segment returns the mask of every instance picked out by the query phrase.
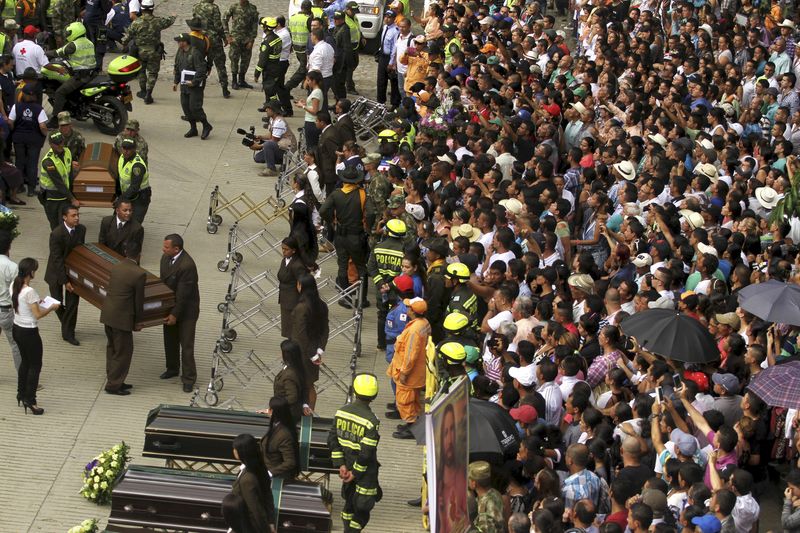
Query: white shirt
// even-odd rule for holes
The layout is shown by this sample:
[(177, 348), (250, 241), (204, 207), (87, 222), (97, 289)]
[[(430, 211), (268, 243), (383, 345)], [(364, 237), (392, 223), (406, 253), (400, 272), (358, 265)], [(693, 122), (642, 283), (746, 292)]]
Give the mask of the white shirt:
[(31, 305), (38, 304), (40, 298), (36, 290), (29, 286), (22, 288), (18, 297), (18, 307), (14, 315), (14, 324), (20, 327), (27, 328), (35, 328), (39, 325), (31, 310)]
[(559, 426), (562, 414), (562, 405), (563, 401), (562, 397), (562, 393), (558, 385), (554, 382), (549, 382), (541, 385), (537, 388), (537, 392), (542, 395), (546, 403), (546, 412), (544, 417), (548, 424)]
[(306, 176), (308, 179), (313, 191), (315, 196), (319, 202), (323, 202), (326, 197), (324, 189), (320, 185), (319, 173), (318, 173), (316, 164), (315, 164), (308, 167), (306, 171)]
[(409, 46), (408, 45), (409, 41), (413, 41), (414, 36), (410, 31), (407, 35), (403, 36), (402, 34), (398, 34), (397, 41), (395, 47), (395, 52), (398, 59), (396, 63), (397, 72), (401, 74), (406, 74), (408, 69), (408, 65), (402, 64), (399, 59), (405, 54)]
[(334, 62), (335, 55), (333, 47), (325, 41), (319, 41), (314, 47), (308, 57), (308, 70), (311, 71), (316, 70), (320, 72), (323, 78), (330, 78), (333, 74), (332, 70)]
[(19, 78), (27, 67), (32, 67), (38, 74), (41, 70), (41, 68), (49, 62), (42, 47), (33, 41), (25, 39), (17, 43), (12, 50), (12, 54), (15, 60), (15, 73)]
[(11, 285), (18, 274), (18, 265), (5, 255), (0, 254), (0, 305), (7, 306), (12, 305), (11, 298), (11, 293), (10, 289)]
[(291, 34), (288, 29), (285, 27), (275, 31), (276, 35), (280, 37), (282, 41), (282, 47), (280, 57), (280, 61), (288, 61), (291, 54), (292, 46)]

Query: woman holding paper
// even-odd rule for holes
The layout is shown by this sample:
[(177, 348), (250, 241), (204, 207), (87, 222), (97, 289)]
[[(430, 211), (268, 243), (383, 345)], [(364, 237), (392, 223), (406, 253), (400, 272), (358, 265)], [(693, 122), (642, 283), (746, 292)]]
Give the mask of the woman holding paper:
[(38, 262), (32, 258), (24, 258), (19, 263), (19, 272), (12, 284), (12, 304), (14, 311), (14, 322), (12, 330), (13, 338), (19, 347), (21, 356), (21, 362), (18, 374), (18, 387), (17, 400), (24, 405), (26, 415), (29, 408), (34, 415), (40, 415), (44, 414), (44, 409), (38, 406), (36, 396), (42, 364), (43, 347), (38, 328), (38, 320), (42, 318), (59, 307), (59, 303), (51, 298), (46, 302), (41, 300), (37, 292), (30, 284), (38, 268)]

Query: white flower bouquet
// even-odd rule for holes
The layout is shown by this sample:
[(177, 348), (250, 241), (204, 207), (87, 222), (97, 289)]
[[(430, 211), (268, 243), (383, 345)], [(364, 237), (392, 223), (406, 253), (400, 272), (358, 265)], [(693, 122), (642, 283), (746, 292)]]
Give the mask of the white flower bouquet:
[(10, 210), (6, 209), (4, 210), (0, 210), (0, 231), (5, 231), (11, 234), (12, 238), (18, 237), (20, 233), (18, 228), (19, 220), (19, 216)]
[(98, 523), (97, 519), (86, 519), (79, 524), (69, 529), (67, 533), (98, 533)]
[(129, 459), (129, 448), (123, 441), (109, 450), (103, 452), (86, 465), (83, 474), (83, 486), (80, 492), (85, 498), (100, 505), (110, 503), (112, 490), (124, 471)]

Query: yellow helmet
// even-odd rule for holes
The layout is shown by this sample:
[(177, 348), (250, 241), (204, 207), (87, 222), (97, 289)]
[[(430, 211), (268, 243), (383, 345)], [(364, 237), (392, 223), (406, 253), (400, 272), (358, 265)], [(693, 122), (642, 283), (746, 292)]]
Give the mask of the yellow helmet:
[(386, 141), (387, 142), (398, 142), (398, 137), (397, 133), (393, 130), (389, 129), (385, 129), (380, 132), (378, 136), (380, 142)]
[(446, 277), (451, 278), (462, 280), (468, 280), (470, 277), (470, 273), (469, 269), (465, 264), (461, 263), (452, 263), (447, 266), (446, 271)]
[(364, 398), (371, 399), (377, 396), (378, 392), (378, 381), (375, 375), (370, 373), (361, 373), (355, 376), (353, 383), (353, 389), (356, 395)]
[(399, 219), (391, 219), (386, 223), (386, 227), (387, 233), (391, 236), (401, 237), (405, 236), (407, 229), (406, 223)]
[(277, 22), (276, 18), (272, 17), (262, 17), (260, 21), (261, 25), (266, 27), (269, 28), (273, 28), (277, 27)]
[(79, 22), (73, 22), (67, 26), (65, 30), (65, 34), (67, 41), (72, 42), (86, 34), (86, 29), (83, 23)]
[(464, 347), (462, 344), (455, 342), (447, 342), (440, 346), (438, 351), (447, 364), (456, 365), (463, 363), (466, 358), (466, 352)]
[(443, 322), (443, 328), (449, 332), (455, 333), (460, 331), (464, 329), (469, 325), (469, 321), (468, 317), (461, 313), (453, 312), (446, 316)]

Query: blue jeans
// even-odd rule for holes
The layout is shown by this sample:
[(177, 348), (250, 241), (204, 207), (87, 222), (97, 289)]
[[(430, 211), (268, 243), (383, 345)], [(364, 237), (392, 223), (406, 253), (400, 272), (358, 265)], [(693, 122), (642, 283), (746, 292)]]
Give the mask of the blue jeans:
[(403, 98), (407, 96), (407, 95), (404, 90), (405, 74), (403, 74), (398, 71), (397, 73), (398, 85), (399, 90), (401, 98)]
[(268, 140), (263, 143), (261, 151), (254, 153), (254, 160), (258, 163), (265, 163), (268, 169), (272, 170), (276, 170), (276, 163), (282, 161), (282, 158), (284, 151), (280, 149), (275, 141)]

